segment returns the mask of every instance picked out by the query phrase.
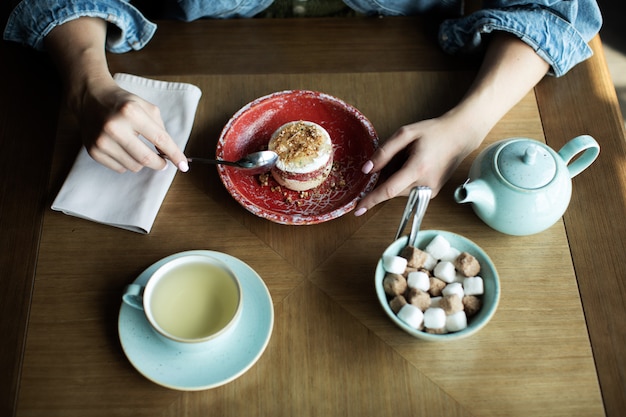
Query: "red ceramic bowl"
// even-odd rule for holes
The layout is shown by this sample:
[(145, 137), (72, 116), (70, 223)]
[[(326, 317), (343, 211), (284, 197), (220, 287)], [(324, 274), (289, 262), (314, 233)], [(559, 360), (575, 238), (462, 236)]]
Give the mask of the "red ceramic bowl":
[(373, 188), (378, 178), (377, 174), (364, 175), (360, 168), (370, 157), (378, 146), (378, 137), (371, 123), (361, 112), (339, 99), (323, 93), (304, 90), (291, 90), (271, 94), (257, 99), (240, 109), (225, 126), (218, 141), (216, 155), (218, 159), (237, 160), (249, 153), (266, 149), (272, 133), (286, 122), (301, 120), (317, 123), (327, 130), (333, 142), (334, 154), (333, 170), (326, 181), (318, 187), (303, 193), (280, 187), (270, 175), (265, 184), (258, 175), (248, 175), (245, 171), (222, 165), (218, 166), (218, 172), (225, 187), (242, 206), (256, 215), (281, 224), (299, 225), (316, 224), (337, 218), (352, 210), (359, 199)]

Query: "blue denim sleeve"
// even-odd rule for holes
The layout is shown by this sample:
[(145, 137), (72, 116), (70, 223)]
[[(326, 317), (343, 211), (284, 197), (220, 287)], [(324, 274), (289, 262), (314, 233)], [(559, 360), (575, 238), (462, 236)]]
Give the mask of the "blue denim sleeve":
[(38, 50), (43, 50), (43, 40), (54, 27), (74, 19), (85, 16), (102, 18), (112, 25), (108, 30), (106, 48), (112, 52), (119, 53), (140, 49), (151, 39), (156, 29), (156, 25), (148, 20), (134, 7), (124, 0), (22, 0), (12, 12), (5, 27), (4, 36), (5, 40), (18, 42), (32, 47)]
[(593, 51), (587, 44), (598, 32), (602, 24), (602, 19), (596, 0), (566, 0), (520, 1), (495, 0), (484, 2), (484, 8), (465, 17), (443, 21), (439, 31), (439, 41), (442, 48), (449, 53), (470, 52), (480, 47), (483, 41), (484, 35), (496, 31), (503, 31), (513, 34), (530, 46), (551, 65), (550, 74), (557, 76), (564, 75), (573, 67), (591, 56)]

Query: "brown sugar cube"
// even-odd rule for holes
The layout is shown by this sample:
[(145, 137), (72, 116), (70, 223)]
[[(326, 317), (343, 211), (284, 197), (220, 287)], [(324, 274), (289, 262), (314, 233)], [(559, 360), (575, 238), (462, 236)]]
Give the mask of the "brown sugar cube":
[(480, 309), (482, 305), (481, 299), (473, 295), (463, 296), (462, 303), (463, 303), (465, 312), (468, 318), (474, 316)]
[(421, 268), (417, 270), (420, 271), (426, 274), (430, 277), (432, 276), (432, 272), (429, 270), (427, 269)]
[(430, 286), (429, 291), (430, 295), (434, 297), (441, 296), (443, 288), (447, 285), (446, 282), (438, 278), (432, 277), (430, 279)]
[(437, 329), (425, 328), (425, 332), (431, 334), (446, 334), (447, 332), (444, 326), (443, 328)]
[(383, 280), (383, 287), (387, 295), (394, 297), (405, 293), (407, 289), (407, 280), (402, 275), (398, 274), (388, 273)]
[(427, 253), (419, 249), (412, 246), (406, 246), (402, 251), (400, 255), (408, 260), (407, 266), (419, 269), (419, 268), (423, 267), (428, 257)]
[(410, 273), (419, 270), (416, 268), (407, 266), (403, 274), (403, 275), (406, 279)]
[(390, 307), (392, 311), (396, 314), (398, 314), (398, 313), (403, 306), (407, 304), (407, 302), (404, 296), (402, 295), (396, 295), (389, 303)]
[(463, 300), (456, 294), (450, 294), (452, 295), (447, 295), (443, 297), (440, 301), (439, 307), (445, 311), (446, 315), (450, 315), (464, 310)]
[(406, 297), (406, 301), (411, 304), (417, 307), (421, 310), (424, 311), (429, 307), (431, 303), (431, 299), (430, 294), (426, 292), (416, 288), (411, 288), (408, 293)]
[(454, 265), (457, 271), (467, 277), (472, 277), (477, 276), (480, 271), (480, 265), (476, 258), (472, 255), (466, 252), (462, 252), (456, 259), (454, 262)]

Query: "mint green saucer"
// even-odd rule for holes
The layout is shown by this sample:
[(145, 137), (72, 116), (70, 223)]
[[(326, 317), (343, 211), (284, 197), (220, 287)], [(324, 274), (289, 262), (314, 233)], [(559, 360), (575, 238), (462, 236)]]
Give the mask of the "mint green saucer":
[(226, 263), (240, 279), (243, 295), (243, 306), (240, 319), (228, 337), (223, 340), (216, 340), (214, 345), (202, 352), (181, 352), (165, 344), (157, 337), (147, 321), (143, 312), (129, 306), (122, 302), (118, 323), (119, 336), (124, 352), (133, 366), (145, 377), (155, 383), (171, 389), (186, 391), (194, 391), (210, 389), (226, 384), (240, 376), (253, 366), (263, 353), (269, 341), (273, 328), (274, 314), (271, 296), (261, 277), (245, 263), (235, 257), (219, 252), (198, 250), (178, 253), (165, 258), (152, 265), (139, 275), (134, 282), (138, 284), (145, 284), (149, 276), (161, 265), (175, 258), (197, 254), (210, 255)]

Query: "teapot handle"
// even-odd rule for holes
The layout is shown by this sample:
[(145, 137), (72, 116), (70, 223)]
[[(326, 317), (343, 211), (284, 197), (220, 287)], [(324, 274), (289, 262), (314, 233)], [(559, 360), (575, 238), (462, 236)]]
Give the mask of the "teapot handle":
[[(567, 143), (558, 151), (558, 155), (563, 159), (568, 168), (571, 179), (580, 173), (593, 163), (599, 154), (600, 147), (596, 140), (592, 137), (588, 135), (581, 135), (571, 140)], [(581, 152), (583, 152), (579, 157), (570, 164), (573, 158)]]

